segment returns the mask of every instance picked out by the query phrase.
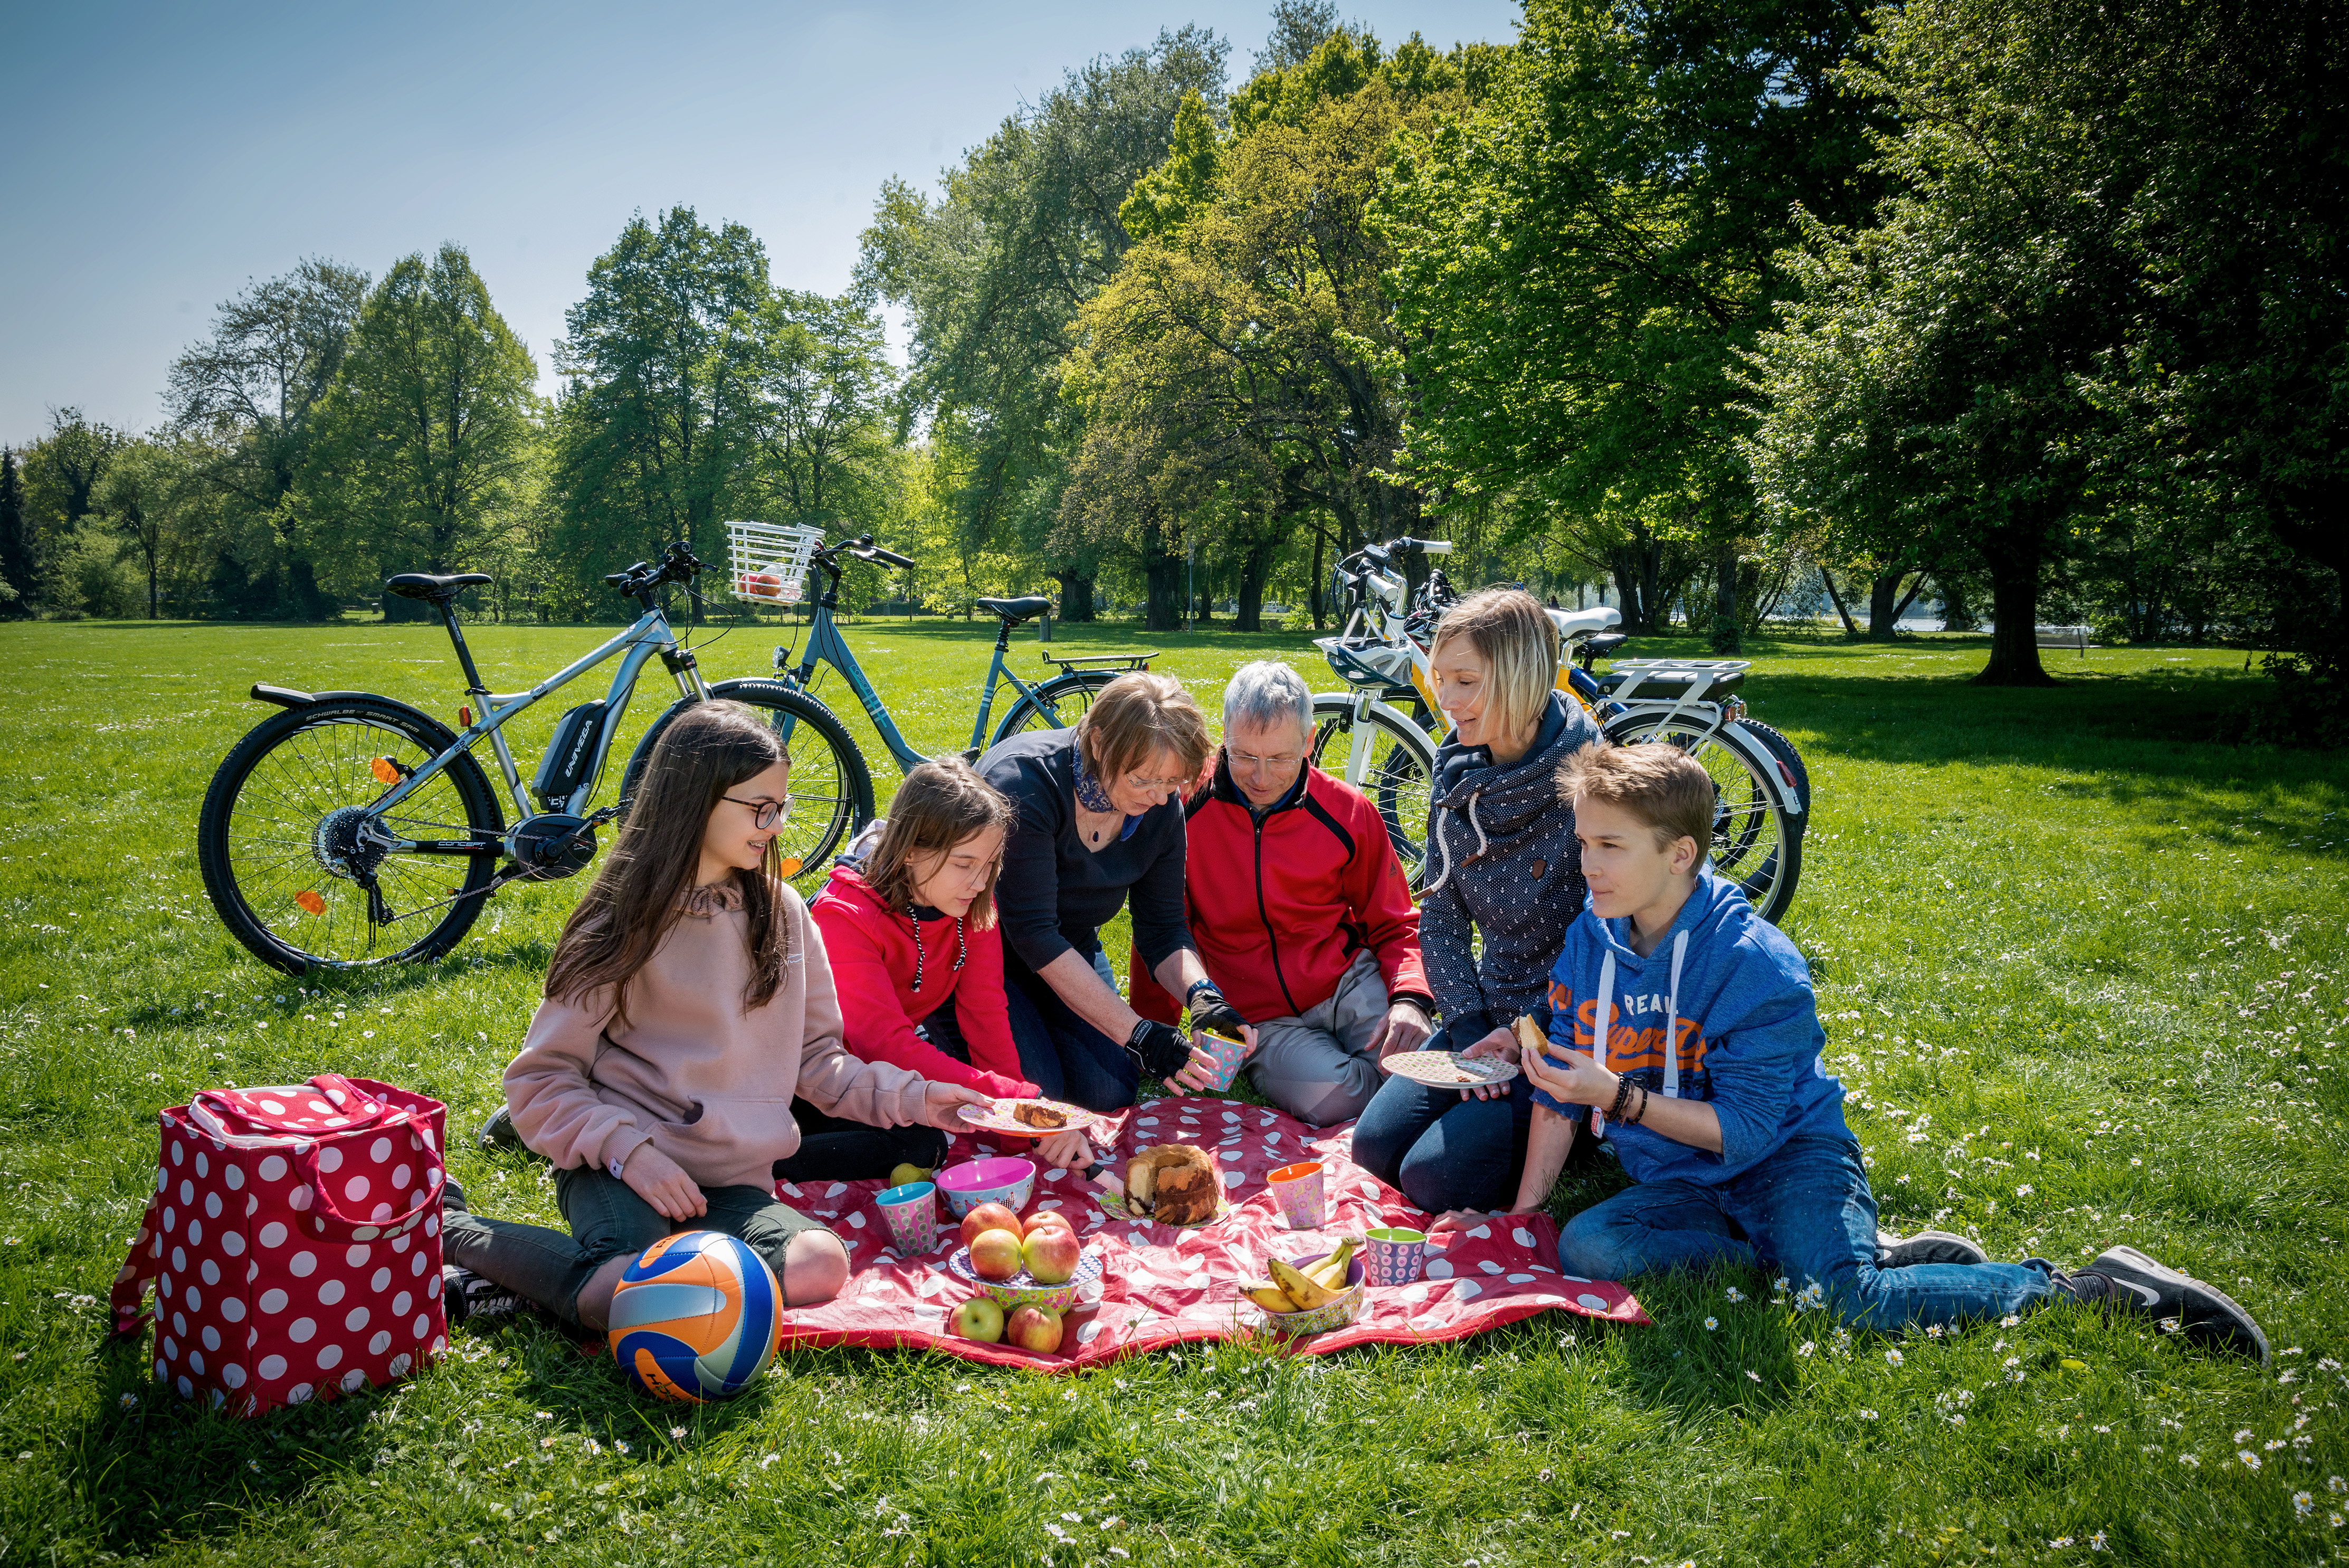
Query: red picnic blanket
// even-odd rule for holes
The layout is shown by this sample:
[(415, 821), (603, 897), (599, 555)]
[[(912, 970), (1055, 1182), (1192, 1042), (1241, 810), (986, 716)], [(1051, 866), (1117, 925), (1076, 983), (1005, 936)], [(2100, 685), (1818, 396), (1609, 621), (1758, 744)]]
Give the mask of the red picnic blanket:
[[(1239, 1281), (1264, 1278), (1267, 1251), (1293, 1259), (1328, 1252), (1343, 1232), (1390, 1224), (1423, 1229), (1431, 1218), (1350, 1160), (1351, 1124), (1320, 1132), (1270, 1108), (1210, 1097), (1164, 1098), (1104, 1118), (1118, 1133), (1112, 1169), (1136, 1151), (1165, 1143), (1189, 1143), (1216, 1158), (1232, 1211), (1205, 1226), (1179, 1229), (1110, 1217), (1080, 1173), (1044, 1169), (1028, 1209), (1060, 1208), (1076, 1216), (1081, 1240), (1104, 1257), (1101, 1282), (1068, 1312), (1061, 1351), (1047, 1355), (955, 1335), (949, 1318), (973, 1289), (944, 1268), (955, 1243), (947, 1229), (936, 1252), (905, 1260), (891, 1248), (888, 1229), (873, 1200), (882, 1182), (777, 1184), (781, 1199), (827, 1223), (849, 1247), (853, 1275), (834, 1301), (788, 1313), (781, 1340), (787, 1345), (928, 1347), (980, 1363), (1068, 1372), (1186, 1341), (1239, 1337), (1262, 1331), (1263, 1315), (1237, 1293)], [(1350, 1325), (1288, 1342), (1295, 1352), (1320, 1355), (1367, 1343), (1420, 1344), (1455, 1339), (1551, 1309), (1627, 1324), (1651, 1321), (1623, 1285), (1565, 1275), (1557, 1264), (1555, 1224), (1540, 1216), (1431, 1238), (1423, 1278), (1402, 1287), (1366, 1287), (1362, 1309)], [(1321, 1231), (1290, 1231), (1266, 1183), (1268, 1171), (1305, 1158), (1323, 1161), (1330, 1219)], [(978, 1132), (956, 1137), (950, 1162), (992, 1153), (1025, 1155), (1032, 1146), (1019, 1138)]]

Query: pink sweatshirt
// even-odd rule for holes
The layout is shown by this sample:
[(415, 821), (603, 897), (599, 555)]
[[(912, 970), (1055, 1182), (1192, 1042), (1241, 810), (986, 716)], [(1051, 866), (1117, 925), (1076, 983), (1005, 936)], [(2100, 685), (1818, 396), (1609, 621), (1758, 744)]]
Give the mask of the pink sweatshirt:
[(904, 1068), (858, 1060), (843, 1050), (841, 1014), (822, 938), (799, 893), (778, 884), (779, 913), (789, 922), (789, 955), (778, 991), (765, 1005), (746, 1011), (742, 999), (750, 968), (740, 892), (729, 885), (693, 890), (683, 915), (629, 986), (628, 1023), (617, 1020), (609, 986), (572, 1002), (543, 1001), (503, 1082), (512, 1122), (524, 1143), (562, 1168), (610, 1165), (649, 1140), (703, 1187), (772, 1186), (771, 1164), (796, 1152), (802, 1137), (791, 1111), (794, 1094), (830, 1114), (885, 1127), (920, 1120), (926, 1081)]

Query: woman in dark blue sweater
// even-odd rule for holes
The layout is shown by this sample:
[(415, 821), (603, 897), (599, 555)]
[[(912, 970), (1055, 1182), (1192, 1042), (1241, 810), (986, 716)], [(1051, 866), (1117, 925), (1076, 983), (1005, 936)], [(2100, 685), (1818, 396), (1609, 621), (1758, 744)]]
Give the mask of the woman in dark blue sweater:
[(1178, 680), (1137, 671), (1107, 685), (1076, 729), (1021, 733), (992, 748), (978, 763), (982, 776), (1013, 803), (1017, 815), (995, 897), (1004, 934), (1007, 1001), (1023, 1075), (1048, 1096), (1103, 1112), (1128, 1106), (1144, 1072), (1179, 1091), (1204, 1088), (1216, 1072), (1215, 1062), (1173, 1026), (1143, 1019), (1121, 998), (1102, 966), (1101, 928), (1131, 898), (1134, 946), (1158, 983), (1186, 1002), (1194, 1026), (1239, 1033), (1240, 1022), (1207, 979), (1185, 919), (1185, 791), (1198, 775), (1210, 748), (1205, 717)]
[[(1520, 589), (1492, 588), (1460, 602), (1438, 624), (1431, 657), (1435, 697), (1454, 727), (1436, 758), (1421, 932), (1427, 978), (1445, 1023), (1433, 1046), (1476, 1055), (1516, 1055), (1511, 1026), (1521, 1014), (1540, 1012), (1551, 968), (1586, 898), (1571, 807), (1559, 798), (1553, 774), (1565, 757), (1600, 738), (1597, 726), (1572, 698), (1555, 690), (1559, 644), (1556, 628), (1537, 600)], [(1531, 1092), (1523, 1078), (1467, 1094), (1391, 1077), (1361, 1116), (1353, 1144), (1354, 1159), (1422, 1208), (1452, 1222), (1506, 1207), (1514, 1199), (1531, 1119)]]

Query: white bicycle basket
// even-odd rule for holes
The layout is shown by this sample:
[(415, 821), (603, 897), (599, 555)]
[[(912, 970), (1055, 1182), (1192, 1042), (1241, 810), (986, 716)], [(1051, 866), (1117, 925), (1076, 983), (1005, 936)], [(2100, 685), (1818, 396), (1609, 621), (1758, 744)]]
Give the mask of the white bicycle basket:
[(730, 519), (726, 524), (729, 537), (729, 581), (734, 597), (756, 604), (795, 604), (801, 601), (812, 553), (824, 541), (823, 528)]

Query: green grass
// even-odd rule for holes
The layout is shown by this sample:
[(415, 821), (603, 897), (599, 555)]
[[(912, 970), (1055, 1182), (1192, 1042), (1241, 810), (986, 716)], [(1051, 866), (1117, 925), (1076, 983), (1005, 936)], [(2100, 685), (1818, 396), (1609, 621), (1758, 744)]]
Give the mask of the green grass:
[[(1642, 1283), (1654, 1327), (1617, 1332), (1555, 1314), (1454, 1346), (1288, 1361), (1247, 1347), (1198, 1348), (1055, 1380), (917, 1355), (793, 1353), (747, 1398), (687, 1413), (630, 1397), (607, 1365), (537, 1328), (459, 1335), (449, 1359), (399, 1388), (242, 1423), (188, 1408), (147, 1381), (140, 1351), (104, 1344), (104, 1296), (152, 1176), (156, 1110), (214, 1082), (277, 1082), (327, 1066), (401, 1082), (447, 1100), (460, 1129), (492, 1105), (575, 884), (504, 898), (440, 966), (298, 988), (242, 955), (211, 916), (193, 862), (192, 817), (216, 760), (264, 711), (243, 697), (249, 681), (384, 690), (448, 716), (460, 699), (437, 631), (347, 625), (315, 630), (87, 625), (0, 627), (14, 696), (0, 720), (0, 1557), (10, 1562), (922, 1563), (1833, 1563), (2075, 1561), (2200, 1563), (2307, 1562), (2335, 1554), (2333, 1474), (2349, 1472), (2337, 1358), (2349, 1359), (2341, 1071), (2349, 829), (2344, 759), (2233, 745), (2235, 706), (2262, 693), (2240, 656), (2150, 649), (2051, 658), (2065, 686), (2020, 695), (1970, 688), (1981, 642), (1764, 644), (1750, 698), (1809, 758), (1818, 815), (1788, 930), (1817, 963), (1822, 1011), (1888, 1216), (1977, 1232), (1997, 1253), (2070, 1261), (2121, 1239), (2220, 1283), (2262, 1318), (2282, 1354), (2268, 1372), (2072, 1309), (1935, 1339), (1850, 1338), (1771, 1301), (1767, 1279), (1719, 1274)], [(981, 631), (871, 622), (848, 632), (917, 743), (958, 748), (987, 651)], [(1206, 696), (1237, 662), (1304, 639), (1062, 629), (1063, 650), (1155, 646)], [(546, 1168), (459, 1148), (452, 1164), (483, 1211), (554, 1220)], [(509, 688), (595, 642), (595, 631), (481, 628), (474, 639), (492, 685)], [(713, 677), (760, 670), (766, 645), (739, 632), (709, 656)], [(1586, 1177), (1557, 1196), (1565, 1213), (1604, 1184)]]

